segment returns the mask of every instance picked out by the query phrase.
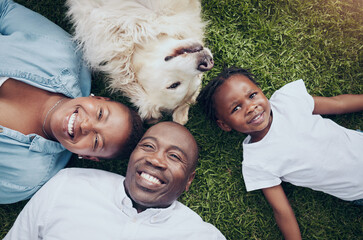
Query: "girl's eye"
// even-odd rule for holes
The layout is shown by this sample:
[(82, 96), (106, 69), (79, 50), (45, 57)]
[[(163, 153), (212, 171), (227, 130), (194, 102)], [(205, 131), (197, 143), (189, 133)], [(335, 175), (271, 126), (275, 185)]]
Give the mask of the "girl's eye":
[(250, 99), (254, 98), (257, 94), (258, 93), (252, 93), (249, 97)]
[(231, 113), (233, 113), (242, 108), (240, 107), (242, 106), (237, 106), (234, 108), (233, 109)]
[(98, 119), (99, 121), (102, 117), (103, 115), (103, 111), (102, 107), (99, 111), (98, 115)]

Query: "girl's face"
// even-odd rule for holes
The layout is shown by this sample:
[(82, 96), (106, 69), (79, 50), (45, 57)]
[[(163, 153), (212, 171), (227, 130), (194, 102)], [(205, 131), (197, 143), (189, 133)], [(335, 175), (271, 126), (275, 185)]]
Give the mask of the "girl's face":
[(130, 111), (125, 105), (100, 97), (81, 97), (66, 101), (60, 106), (54, 112), (49, 118), (52, 135), (66, 148), (70, 151), (89, 159), (98, 160), (98, 157), (103, 158), (109, 158), (115, 155), (126, 141), (131, 132), (132, 127), (130, 121)]
[(217, 89), (214, 95), (214, 99), (217, 121), (219, 127), (226, 131), (230, 131), (233, 129), (239, 132), (250, 134), (252, 138), (252, 143), (261, 140), (267, 133), (270, 127), (272, 120), (270, 103), (261, 90), (261, 89), (245, 76), (240, 74), (238, 74), (230, 77)]

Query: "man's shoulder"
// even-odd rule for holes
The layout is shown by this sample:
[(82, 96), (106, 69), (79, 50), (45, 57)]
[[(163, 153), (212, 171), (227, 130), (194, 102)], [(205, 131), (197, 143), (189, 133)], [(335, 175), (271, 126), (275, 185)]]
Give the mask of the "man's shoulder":
[[(207, 236), (212, 237), (209, 239), (224, 239), (222, 234), (220, 232), (215, 226), (210, 223), (206, 222), (194, 211), (182, 203), (177, 201), (174, 209), (173, 210), (174, 226), (179, 226), (185, 230), (188, 229), (190, 236), (199, 235), (202, 240), (202, 236)], [(213, 236), (216, 237), (218, 238), (213, 238)]]
[(56, 176), (59, 180), (60, 179), (75, 181), (111, 181), (115, 180), (119, 181), (124, 179), (124, 177), (118, 174), (99, 169), (83, 168), (65, 168), (60, 171)]

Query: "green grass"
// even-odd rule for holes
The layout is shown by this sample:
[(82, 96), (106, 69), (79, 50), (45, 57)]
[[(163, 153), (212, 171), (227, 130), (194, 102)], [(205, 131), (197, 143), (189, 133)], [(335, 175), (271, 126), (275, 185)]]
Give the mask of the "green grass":
[[(218, 74), (224, 66), (238, 66), (250, 69), (255, 74), (267, 96), (287, 83), (302, 78), (305, 82), (310, 93), (314, 95), (329, 96), (346, 93), (363, 93), (363, 4), (362, 0), (234, 0), (203, 0), (203, 18), (209, 22), (206, 32), (206, 43), (215, 55), (215, 67), (204, 76), (203, 85)], [(229, 240), (250, 239), (283, 239), (274, 220), (271, 209), (260, 191), (246, 193), (241, 172), (242, 150), (241, 144), (245, 135), (223, 132), (201, 114), (201, 106), (196, 105), (191, 108), (190, 119), (187, 126), (198, 141), (201, 149), (201, 155), (196, 177), (189, 192), (183, 195), (180, 200), (201, 215), (203, 219), (216, 225)], [(355, 206), (331, 196), (318, 192), (284, 183), (284, 188), (297, 217), (300, 227), (303, 239), (363, 239), (363, 208)], [(64, 17), (64, 0), (23, 0), (19, 2), (44, 15), (67, 30), (71, 29), (69, 23)], [(4, 237), (26, 201), (17, 204), (0, 206), (0, 238)], [(126, 160), (97, 163), (72, 158), (69, 166), (101, 168), (124, 175), (126, 168)], [(334, 121), (346, 127), (354, 129), (363, 129), (363, 113), (355, 113), (339, 116), (330, 116)], [(95, 94), (108, 95), (102, 83), (95, 82), (92, 89)]]

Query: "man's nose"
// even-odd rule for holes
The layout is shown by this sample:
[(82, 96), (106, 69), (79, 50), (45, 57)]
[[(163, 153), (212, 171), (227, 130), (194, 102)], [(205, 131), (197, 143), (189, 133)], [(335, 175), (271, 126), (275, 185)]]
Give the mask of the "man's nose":
[(154, 154), (153, 154), (147, 157), (146, 159), (150, 164), (159, 169), (166, 169), (167, 166), (166, 161), (161, 154), (157, 153), (156, 153)]

